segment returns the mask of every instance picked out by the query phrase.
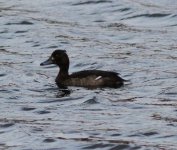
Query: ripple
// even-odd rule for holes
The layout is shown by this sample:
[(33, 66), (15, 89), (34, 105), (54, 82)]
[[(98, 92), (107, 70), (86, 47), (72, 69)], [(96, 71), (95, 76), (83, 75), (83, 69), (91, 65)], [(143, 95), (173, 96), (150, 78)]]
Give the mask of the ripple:
[(122, 12), (131, 10), (131, 8), (120, 8), (122, 9), (119, 9), (117, 10)]
[(151, 136), (159, 134), (158, 132), (154, 132), (153, 131), (144, 133), (142, 134), (146, 136)]
[(6, 25), (33, 25), (33, 23), (29, 21), (20, 21), (22, 22), (17, 22), (11, 23), (13, 22), (9, 23), (4, 24)]
[(4, 33), (8, 33), (10, 31), (6, 30), (4, 30), (0, 32), (2, 35)]
[(89, 99), (84, 102), (84, 104), (98, 104), (100, 102), (98, 102), (96, 97), (92, 97), (94, 98)]
[(2, 77), (6, 76), (6, 74), (0, 74), (0, 77)]
[(24, 30), (20, 30), (18, 31), (14, 32), (18, 34), (21, 33), (25, 33), (29, 31)]
[(71, 5), (74, 5), (72, 6), (83, 5), (96, 4), (105, 3), (112, 3), (112, 1), (108, 0), (98, 0), (94, 1), (90, 0), (91, 1), (79, 2)]
[(130, 149), (131, 147), (129, 145), (125, 144), (121, 144), (119, 145), (114, 147), (109, 150), (121, 150)]
[(54, 46), (49, 46), (46, 48), (53, 49), (57, 49), (59, 47), (57, 46), (56, 46), (52, 45)]
[(48, 114), (52, 112), (45, 110), (40, 110), (42, 111), (37, 111), (38, 114), (43, 114), (41, 115), (45, 114)]
[(117, 133), (115, 134), (110, 135), (112, 136), (121, 136), (121, 134)]
[(42, 46), (40, 44), (36, 44), (31, 47), (37, 47)]
[(24, 111), (28, 111), (35, 110), (37, 108), (31, 107), (23, 107), (22, 110)]
[(43, 132), (43, 129), (38, 127), (36, 127), (32, 129), (32, 132), (36, 133), (37, 132)]
[(159, 13), (155, 13), (153, 14), (144, 14), (136, 15), (129, 17), (121, 19), (122, 20), (126, 20), (135, 18), (144, 17), (154, 18), (158, 18), (161, 17), (159, 18), (164, 17), (171, 15), (172, 14), (165, 14)]
[(150, 136), (159, 135), (159, 133), (154, 131), (148, 131), (150, 132), (141, 133), (137, 133), (129, 136), (131, 137), (138, 136), (136, 137), (143, 136)]
[(172, 123), (176, 123), (177, 122), (177, 118), (169, 117), (164, 117), (158, 114), (154, 114), (153, 116), (152, 114), (152, 118), (156, 120), (161, 120)]
[(0, 124), (0, 128), (7, 128), (15, 125), (15, 123), (8, 123), (4, 124)]
[(55, 139), (49, 138), (47, 138), (43, 140), (44, 143), (48, 143), (55, 142)]
[(107, 144), (99, 143), (97, 144), (96, 144), (89, 146), (81, 148), (83, 149), (94, 149), (101, 148), (112, 147), (114, 145), (112, 144)]

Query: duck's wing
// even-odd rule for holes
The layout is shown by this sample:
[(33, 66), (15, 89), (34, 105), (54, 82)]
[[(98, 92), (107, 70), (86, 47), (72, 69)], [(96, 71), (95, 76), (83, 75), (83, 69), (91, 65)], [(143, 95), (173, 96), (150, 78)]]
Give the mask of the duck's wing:
[(102, 77), (107, 77), (117, 79), (121, 81), (124, 81), (124, 79), (122, 79), (122, 78), (118, 76), (118, 73), (109, 71), (95, 70), (86, 70), (82, 71), (76, 72), (70, 75), (71, 78), (85, 78), (89, 76), (95, 76), (96, 78), (96, 80)]

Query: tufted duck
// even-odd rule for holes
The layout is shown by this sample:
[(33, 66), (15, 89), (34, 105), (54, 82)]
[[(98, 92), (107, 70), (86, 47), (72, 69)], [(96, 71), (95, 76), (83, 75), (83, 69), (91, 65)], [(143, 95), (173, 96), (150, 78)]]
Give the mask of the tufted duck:
[(56, 78), (56, 83), (59, 87), (76, 86), (92, 88), (106, 87), (110, 87), (115, 88), (122, 86), (125, 80), (118, 76), (118, 73), (114, 72), (98, 70), (86, 70), (73, 73), (69, 75), (68, 73), (69, 67), (69, 60), (68, 55), (67, 55), (65, 50), (55, 50), (49, 58), (49, 59), (40, 64), (42, 66), (51, 64), (55, 64), (59, 66), (60, 70), (57, 77)]

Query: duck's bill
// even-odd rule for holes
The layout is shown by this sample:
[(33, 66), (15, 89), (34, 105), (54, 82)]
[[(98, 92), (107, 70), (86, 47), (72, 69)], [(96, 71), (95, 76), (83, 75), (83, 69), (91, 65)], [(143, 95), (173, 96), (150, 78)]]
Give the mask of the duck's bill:
[(49, 59), (41, 63), (40, 66), (43, 66), (53, 64), (53, 62), (51, 58), (49, 58)]

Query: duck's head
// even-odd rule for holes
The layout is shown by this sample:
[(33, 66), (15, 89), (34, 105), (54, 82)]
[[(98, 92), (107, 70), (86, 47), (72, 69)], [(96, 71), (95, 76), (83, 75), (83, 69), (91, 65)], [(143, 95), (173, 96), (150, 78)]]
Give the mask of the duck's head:
[(42, 66), (53, 64), (55, 64), (59, 66), (61, 70), (62, 69), (67, 69), (68, 71), (69, 67), (69, 60), (68, 55), (67, 55), (65, 50), (55, 50), (49, 58), (49, 59), (45, 61), (40, 64)]

